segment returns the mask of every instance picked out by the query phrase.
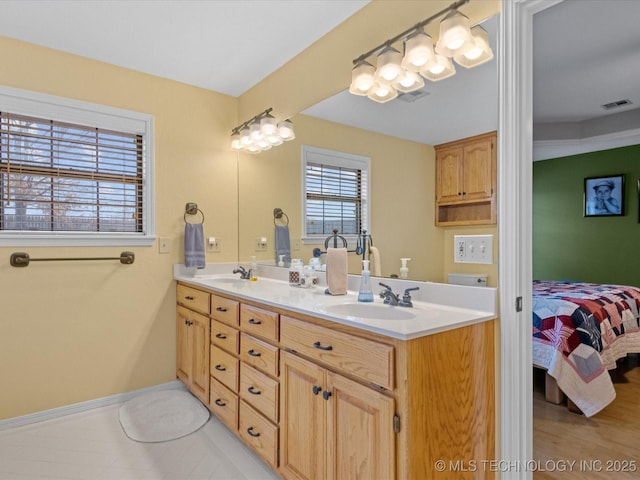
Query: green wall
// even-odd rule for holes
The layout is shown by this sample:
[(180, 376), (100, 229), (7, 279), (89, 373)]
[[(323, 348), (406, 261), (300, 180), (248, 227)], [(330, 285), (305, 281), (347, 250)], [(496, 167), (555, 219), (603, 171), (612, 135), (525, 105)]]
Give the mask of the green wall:
[[(559, 280), (564, 279), (600, 283), (613, 283), (640, 286), (640, 224), (638, 220), (638, 190), (637, 183), (640, 178), (640, 145), (614, 149), (534, 162), (533, 171), (533, 279)], [(583, 217), (584, 177), (608, 176), (617, 174), (625, 174), (624, 216), (606, 217)]]

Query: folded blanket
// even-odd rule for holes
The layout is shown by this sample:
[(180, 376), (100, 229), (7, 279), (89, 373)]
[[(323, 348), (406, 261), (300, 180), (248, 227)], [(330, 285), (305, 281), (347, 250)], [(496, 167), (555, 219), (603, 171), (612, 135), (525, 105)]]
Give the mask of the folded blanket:
[(184, 246), (185, 264), (186, 267), (197, 267), (199, 270), (205, 268), (206, 261), (205, 256), (204, 239), (203, 224), (198, 224), (186, 223), (185, 226)]

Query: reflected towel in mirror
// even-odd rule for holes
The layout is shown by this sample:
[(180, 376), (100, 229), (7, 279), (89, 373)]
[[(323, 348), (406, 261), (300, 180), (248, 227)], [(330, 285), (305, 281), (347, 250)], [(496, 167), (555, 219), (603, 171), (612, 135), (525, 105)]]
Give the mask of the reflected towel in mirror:
[(204, 242), (204, 237), (203, 224), (201, 223), (196, 224), (186, 223), (185, 227), (184, 245), (185, 267), (197, 267), (198, 269), (202, 269), (206, 266)]
[(276, 265), (278, 264), (280, 257), (278, 256), (283, 255), (283, 260), (285, 264), (289, 264), (291, 260), (290, 238), (289, 233), (289, 229), (288, 225), (275, 225), (275, 257)]
[(376, 276), (382, 276), (379, 250), (373, 246), (369, 246), (369, 253), (370, 269), (371, 275)]

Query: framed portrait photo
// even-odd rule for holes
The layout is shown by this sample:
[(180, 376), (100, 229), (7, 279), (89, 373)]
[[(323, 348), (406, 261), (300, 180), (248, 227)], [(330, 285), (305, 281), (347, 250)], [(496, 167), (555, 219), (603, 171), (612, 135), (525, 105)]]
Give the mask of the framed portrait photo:
[(603, 216), (622, 216), (624, 213), (624, 174), (617, 175), (585, 178), (584, 183), (584, 217)]

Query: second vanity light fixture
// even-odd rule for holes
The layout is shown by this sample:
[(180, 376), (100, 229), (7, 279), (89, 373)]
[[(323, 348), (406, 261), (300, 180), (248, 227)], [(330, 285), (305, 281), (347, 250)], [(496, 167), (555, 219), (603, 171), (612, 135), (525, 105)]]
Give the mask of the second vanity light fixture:
[(271, 114), (273, 108), (269, 108), (250, 119), (232, 130), (231, 141), (231, 148), (235, 150), (244, 150), (250, 153), (258, 153), (268, 150), (273, 147), (294, 139), (295, 135), (292, 121), (287, 119), (277, 123), (275, 119)]
[[(447, 78), (455, 74), (455, 68), (451, 58), (459, 65), (469, 69), (493, 59), (487, 32), (479, 25), (471, 27), (469, 19), (456, 10), (470, 0), (459, 0), (432, 16), (357, 58), (353, 61), (352, 80), (349, 90), (354, 95), (367, 96), (378, 103), (385, 103), (397, 97), (398, 91), (408, 93), (424, 87), (424, 80), (437, 81)], [(434, 50), (433, 40), (424, 30), (425, 25), (446, 14), (440, 24), (439, 38)], [(392, 45), (401, 40), (404, 45), (404, 55)], [(366, 60), (377, 53), (376, 68)]]

